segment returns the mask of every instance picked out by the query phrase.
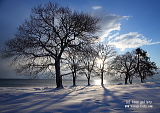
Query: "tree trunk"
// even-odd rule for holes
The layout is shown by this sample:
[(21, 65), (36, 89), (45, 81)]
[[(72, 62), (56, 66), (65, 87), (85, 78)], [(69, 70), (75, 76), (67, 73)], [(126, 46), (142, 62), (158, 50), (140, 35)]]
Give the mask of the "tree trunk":
[(104, 69), (104, 64), (105, 66), (104, 60), (102, 64), (101, 75), (101, 85), (105, 84), (104, 83), (103, 81)]
[(130, 84), (132, 84), (132, 80), (129, 80)]
[[(88, 87), (90, 84), (90, 77), (91, 73), (92, 72), (88, 71), (88, 75), (87, 73), (86, 76), (88, 80)], [(89, 70), (89, 68), (87, 69)]]
[(73, 75), (73, 86), (77, 85), (76, 84), (76, 79)]
[(101, 85), (103, 85), (103, 72), (101, 75)]
[(77, 85), (76, 84), (76, 73), (72, 72), (73, 80), (73, 86)]
[(58, 60), (55, 60), (55, 64), (56, 78), (56, 82), (57, 88), (63, 87), (62, 82), (62, 76), (60, 74), (60, 59), (56, 59)]
[(141, 83), (144, 83), (144, 80), (142, 76), (141, 77)]
[(138, 61), (137, 66), (139, 75), (141, 78), (141, 83), (143, 83), (143, 80), (142, 75), (140, 69), (140, 64), (139, 66), (140, 62), (139, 59), (140, 61), (139, 54), (138, 55)]
[(87, 77), (88, 81), (88, 87), (90, 84), (90, 77)]
[(132, 76), (130, 74), (129, 79), (130, 84), (132, 84), (132, 77), (131, 79)]
[(126, 75), (125, 82), (126, 85), (128, 80), (128, 75)]

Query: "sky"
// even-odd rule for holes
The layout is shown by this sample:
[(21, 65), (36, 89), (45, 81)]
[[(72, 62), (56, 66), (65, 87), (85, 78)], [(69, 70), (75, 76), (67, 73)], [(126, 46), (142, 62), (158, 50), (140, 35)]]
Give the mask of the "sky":
[[(123, 54), (128, 51), (131, 51), (139, 47), (148, 52), (149, 57), (151, 57), (151, 61), (156, 62), (157, 66), (160, 67), (160, 50), (159, 52), (160, 46), (160, 8), (160, 0), (50, 0), (51, 1), (59, 4), (62, 6), (67, 6), (73, 10), (86, 12), (87, 13), (97, 16), (101, 18), (101, 32), (97, 33), (99, 36), (101, 42), (106, 43), (110, 45), (114, 45), (119, 54)], [(16, 32), (16, 28), (26, 19), (28, 18), (31, 12), (31, 8), (38, 4), (46, 4), (49, 0), (0, 0), (0, 49), (4, 48), (4, 43), (9, 39), (14, 38), (14, 33)], [(0, 65), (0, 72), (4, 71), (3, 66), (3, 62)]]

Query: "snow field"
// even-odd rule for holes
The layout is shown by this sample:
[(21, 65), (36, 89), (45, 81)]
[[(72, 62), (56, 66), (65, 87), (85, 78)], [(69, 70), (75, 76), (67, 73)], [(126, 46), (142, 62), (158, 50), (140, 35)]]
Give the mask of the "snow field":
[(0, 113), (35, 113), (92, 113), (128, 113), (132, 112), (137, 113), (135, 112), (144, 113), (158, 113), (160, 110), (160, 83), (158, 82), (156, 83), (137, 84), (127, 85), (106, 85), (102, 86), (96, 85), (92, 86), (80, 86), (70, 87), (66, 86), (62, 89), (57, 89), (50, 87), (42, 88), (44, 87), (35, 87), (37, 88), (31, 87), (0, 87)]

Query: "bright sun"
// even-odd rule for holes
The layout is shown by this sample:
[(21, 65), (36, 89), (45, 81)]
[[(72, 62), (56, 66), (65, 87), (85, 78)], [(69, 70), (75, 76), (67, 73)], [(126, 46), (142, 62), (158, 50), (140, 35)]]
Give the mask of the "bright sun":
[(98, 65), (100, 65), (104, 62), (100, 59), (98, 59), (97, 62)]
[[(94, 80), (94, 85), (101, 85), (101, 80)], [(107, 84), (107, 81), (105, 80), (102, 81), (104, 82), (102, 83)]]

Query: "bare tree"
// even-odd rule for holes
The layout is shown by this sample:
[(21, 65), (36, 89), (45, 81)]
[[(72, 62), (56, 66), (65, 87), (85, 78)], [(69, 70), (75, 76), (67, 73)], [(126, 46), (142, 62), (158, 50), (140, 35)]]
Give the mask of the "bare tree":
[(90, 44), (86, 43), (83, 47), (83, 51), (84, 49), (82, 56), (83, 54), (82, 58), (82, 62), (81, 66), (82, 64), (81, 72), (80, 73), (85, 75), (88, 81), (88, 85), (90, 85), (90, 82), (91, 76), (95, 70), (94, 70), (96, 62), (95, 63), (97, 56), (98, 58), (98, 53), (95, 47), (95, 44)]
[(98, 44), (97, 47), (98, 55), (97, 62), (98, 60), (97, 65), (98, 63), (97, 68), (97, 72), (96, 72), (99, 77), (100, 75), (101, 81), (101, 85), (103, 85), (104, 73), (108, 71), (107, 70), (108, 61), (115, 56), (116, 56), (116, 52), (115, 49), (107, 44), (106, 45), (102, 44)]
[(120, 76), (125, 75), (125, 84), (129, 83), (128, 82), (128, 78), (131, 85), (132, 83), (133, 77), (135, 73), (136, 62), (135, 61), (135, 53), (134, 51), (132, 52), (127, 52), (123, 55), (119, 55), (115, 57), (110, 66), (112, 70), (113, 70), (117, 73), (115, 74), (119, 74)]
[(110, 70), (113, 70), (117, 73), (115, 74), (120, 74), (120, 78), (123, 75), (125, 75), (125, 83), (126, 85), (129, 79), (130, 84), (132, 84), (132, 81), (134, 77), (138, 77), (140, 78), (142, 83), (146, 81), (145, 80), (148, 76), (151, 77), (155, 74), (156, 74), (155, 70), (158, 69), (155, 63), (150, 61), (149, 58), (148, 56), (147, 58), (147, 52), (139, 48), (136, 48), (138, 49), (131, 51), (133, 52), (126, 52), (126, 53), (122, 55), (118, 55), (112, 62), (110, 65)]
[(83, 55), (81, 51), (78, 50), (80, 49), (74, 48), (68, 48), (67, 52), (66, 53), (66, 59), (65, 64), (69, 65), (66, 67), (70, 67), (68, 68), (72, 71), (71, 72), (73, 79), (73, 86), (75, 86), (76, 85), (77, 73), (80, 69), (81, 71), (82, 66), (81, 68), (82, 56)]
[(62, 7), (57, 4), (55, 4), (51, 2), (48, 3), (44, 5), (37, 5), (36, 7), (32, 8), (32, 12), (29, 19), (26, 19), (19, 27), (15, 35), (15, 38), (10, 40), (6, 42), (5, 47), (5, 49), (1, 51), (3, 59), (4, 58), (13, 58), (12, 63), (13, 63), (19, 68), (17, 69), (19, 73), (24, 73), (28, 72), (31, 75), (36, 75), (42, 72), (47, 69), (45, 68), (52, 69), (50, 67), (54, 66), (56, 75), (56, 82), (57, 88), (62, 87), (63, 87), (62, 82), (62, 76), (60, 72), (60, 60), (62, 59), (62, 55), (64, 52), (66, 48), (76, 46), (78, 45), (72, 45), (72, 42), (80, 39), (81, 40), (90, 41), (90, 40), (95, 38), (95, 33), (99, 29), (98, 22), (99, 24), (99, 19), (84, 13), (78, 13), (80, 12), (70, 10), (68, 7)]
[(135, 55), (136, 53), (135, 57), (137, 64), (135, 70), (138, 75), (136, 76), (140, 77), (141, 81), (141, 83), (144, 83), (146, 78), (147, 78), (147, 76), (151, 77), (155, 74), (157, 73), (153, 70), (157, 70), (159, 68), (157, 67), (155, 62), (151, 62), (149, 57), (147, 56), (147, 52), (141, 49), (142, 48), (137, 48), (135, 51)]

